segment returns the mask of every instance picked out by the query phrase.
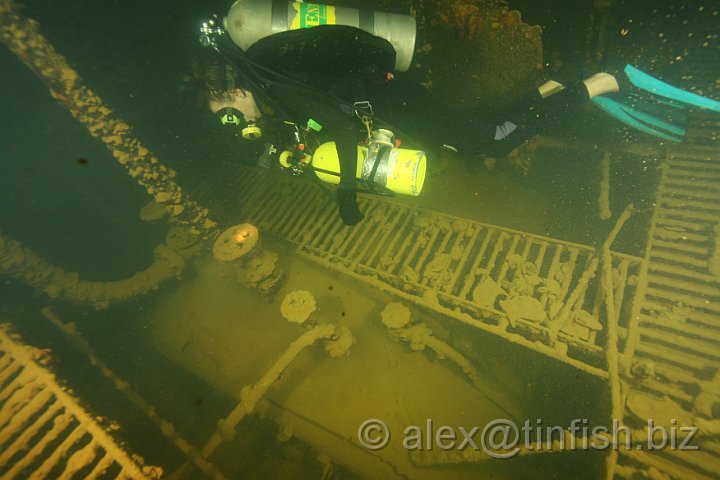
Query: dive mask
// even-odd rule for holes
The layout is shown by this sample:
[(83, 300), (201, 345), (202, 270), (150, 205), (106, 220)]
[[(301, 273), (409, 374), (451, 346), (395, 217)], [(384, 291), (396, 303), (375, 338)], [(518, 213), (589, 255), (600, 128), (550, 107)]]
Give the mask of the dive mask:
[(245, 121), (244, 116), (239, 110), (232, 107), (227, 107), (221, 109), (216, 112), (221, 124), (226, 126), (230, 126), (234, 125), (242, 128), (241, 133), (242, 137), (247, 140), (252, 140), (260, 138), (262, 135), (262, 131), (256, 124), (251, 122), (249, 123)]

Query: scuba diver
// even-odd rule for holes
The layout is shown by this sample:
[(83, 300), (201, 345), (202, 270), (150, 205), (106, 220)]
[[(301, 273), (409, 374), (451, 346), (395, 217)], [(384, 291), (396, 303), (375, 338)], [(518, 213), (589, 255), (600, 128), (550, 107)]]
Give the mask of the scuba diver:
[[(408, 172), (392, 172), (402, 164), (409, 164), (413, 183), (402, 193), (419, 194), (425, 172), (425, 154), (421, 151), (400, 149), (391, 131), (422, 138), (422, 143), (464, 154), (488, 154), (500, 158), (538, 133), (552, 119), (589, 100), (608, 113), (632, 127), (671, 141), (681, 141), (686, 131), (643, 107), (638, 95), (621, 92), (617, 77), (601, 72), (569, 86), (550, 80), (514, 103), (497, 118), (488, 118), (454, 108), (432, 98), (420, 85), (407, 85), (392, 73), (409, 69), (415, 45), (415, 21), (408, 16), (281, 0), (237, 0), (223, 22), (216, 18), (202, 24), (200, 42), (220, 54), (195, 70), (190, 82), (199, 90), (204, 106), (217, 115), (221, 124), (241, 127), (244, 139), (271, 137), (265, 154), (284, 153), (279, 162), (290, 169), (311, 165), (317, 176), (336, 184), (339, 216), (346, 225), (355, 225), (363, 219), (355, 197), (360, 184), (373, 194), (391, 190), (389, 181)], [(624, 71), (632, 85), (676, 103), (720, 111), (717, 101), (679, 90), (628, 65)], [(317, 158), (333, 157), (334, 167), (320, 168)], [(320, 143), (322, 135), (335, 142)]]

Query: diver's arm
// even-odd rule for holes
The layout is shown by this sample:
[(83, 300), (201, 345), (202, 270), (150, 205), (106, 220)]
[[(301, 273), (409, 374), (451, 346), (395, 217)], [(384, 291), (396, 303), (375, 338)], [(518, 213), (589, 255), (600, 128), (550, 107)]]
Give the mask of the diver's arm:
[(357, 152), (358, 126), (359, 122), (347, 116), (327, 95), (323, 96), (301, 92), (297, 88), (281, 85), (275, 85), (275, 95), (280, 97), (283, 102), (296, 118), (311, 118), (317, 123), (323, 126), (323, 135), (335, 142), (340, 163), (340, 183), (337, 189), (337, 197), (339, 213), (345, 225), (355, 225), (364, 218), (356, 203), (355, 176), (357, 168)]
[(335, 143), (338, 153), (340, 165), (340, 183), (337, 188), (337, 200), (339, 213), (345, 225), (352, 226), (362, 221), (364, 217), (357, 204), (356, 197), (356, 180), (355, 176), (357, 168), (357, 141), (350, 135), (344, 134), (337, 138)]

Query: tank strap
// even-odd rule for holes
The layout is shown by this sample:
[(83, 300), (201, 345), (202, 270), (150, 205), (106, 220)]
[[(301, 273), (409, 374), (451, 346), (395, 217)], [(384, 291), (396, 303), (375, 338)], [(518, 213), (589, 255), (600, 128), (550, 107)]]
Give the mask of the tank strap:
[(380, 164), (380, 162), (384, 155), (389, 152), (392, 148), (388, 146), (384, 146), (379, 148), (374, 160), (374, 163), (369, 176), (369, 180), (375, 185), (375, 177)]
[(367, 32), (372, 33), (374, 32), (375, 26), (374, 18), (375, 16), (373, 11), (369, 10), (359, 9), (359, 28)]
[(288, 30), (288, 4), (287, 0), (273, 0), (272, 6), (271, 29), (273, 33), (283, 32)]

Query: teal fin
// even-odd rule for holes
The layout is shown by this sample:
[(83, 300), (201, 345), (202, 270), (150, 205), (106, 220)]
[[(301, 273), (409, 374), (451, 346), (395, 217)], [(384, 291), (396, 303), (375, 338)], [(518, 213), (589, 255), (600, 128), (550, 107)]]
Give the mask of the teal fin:
[(609, 95), (593, 97), (592, 102), (599, 106), (602, 110), (629, 126), (645, 133), (659, 137), (672, 142), (678, 143), (682, 142), (686, 132), (685, 128), (670, 121), (664, 120), (655, 115), (613, 99)]
[(698, 95), (694, 93), (675, 87), (645, 73), (633, 66), (628, 64), (625, 68), (624, 71), (631, 83), (638, 88), (652, 93), (659, 96), (679, 101), (683, 103), (701, 108), (708, 109), (716, 112), (720, 112), (720, 101)]
[(679, 137), (685, 136), (686, 132), (685, 126), (688, 124), (688, 116), (687, 111), (689, 106), (683, 103), (658, 97), (649, 98), (648, 96), (631, 92), (627, 93), (616, 93), (609, 95), (609, 98), (624, 104), (627, 112), (651, 126), (667, 131)]

